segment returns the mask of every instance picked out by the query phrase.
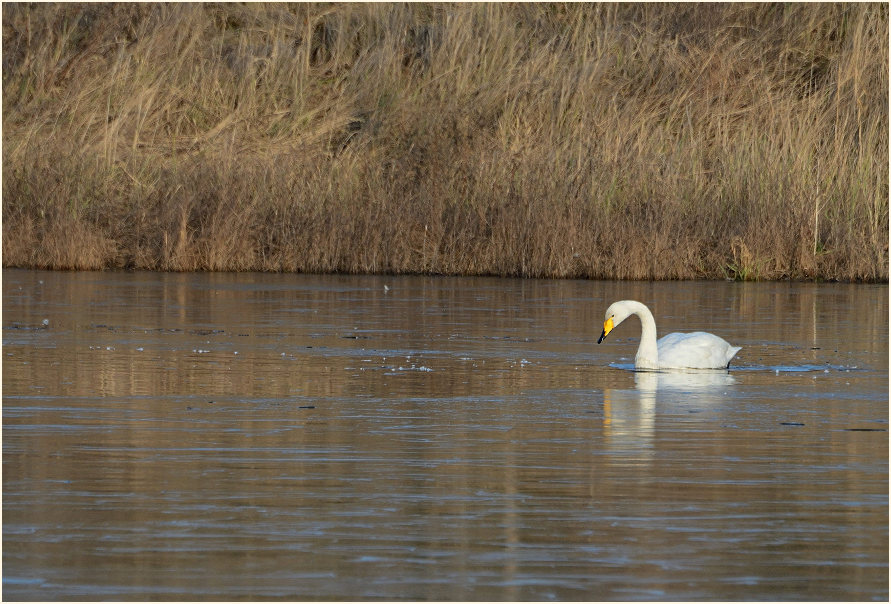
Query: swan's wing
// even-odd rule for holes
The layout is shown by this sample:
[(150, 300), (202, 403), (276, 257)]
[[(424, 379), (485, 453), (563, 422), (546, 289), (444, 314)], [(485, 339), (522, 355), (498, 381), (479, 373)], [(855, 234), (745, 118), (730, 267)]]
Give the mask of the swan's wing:
[(694, 332), (690, 333), (670, 333), (657, 341), (659, 365), (666, 368), (690, 368), (705, 369), (724, 368), (741, 348), (732, 346), (720, 337), (704, 332)]

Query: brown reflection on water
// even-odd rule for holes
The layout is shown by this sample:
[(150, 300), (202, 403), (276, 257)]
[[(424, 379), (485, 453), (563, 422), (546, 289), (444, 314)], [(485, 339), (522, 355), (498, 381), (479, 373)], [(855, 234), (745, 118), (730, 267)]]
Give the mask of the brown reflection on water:
[[(3, 594), (6, 599), (397, 599), (888, 599), (888, 422), (888, 286), (701, 283), (616, 283), (467, 279), (3, 271)], [(660, 333), (703, 328), (744, 347), (731, 373), (641, 374), (623, 369), (632, 363), (640, 327), (630, 320), (609, 344), (595, 345), (605, 307), (622, 297), (643, 300), (654, 310)]]

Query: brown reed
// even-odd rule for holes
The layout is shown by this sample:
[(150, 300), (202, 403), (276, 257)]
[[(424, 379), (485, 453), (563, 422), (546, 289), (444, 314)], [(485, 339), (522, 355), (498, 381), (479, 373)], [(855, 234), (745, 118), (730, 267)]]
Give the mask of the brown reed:
[(888, 279), (888, 6), (880, 4), (4, 4), (3, 13), (3, 265), (65, 269), (234, 270), (475, 274), (633, 279), (814, 279), (883, 281)]

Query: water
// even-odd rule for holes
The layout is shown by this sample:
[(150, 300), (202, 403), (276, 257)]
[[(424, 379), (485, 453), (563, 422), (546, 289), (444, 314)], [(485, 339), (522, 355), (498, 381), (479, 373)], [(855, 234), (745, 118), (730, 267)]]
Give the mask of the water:
[[(888, 286), (843, 284), (625, 283), (454, 278), (236, 274), (68, 273), (4, 270), (3, 279), (3, 598), (7, 599), (134, 599), (741, 600), (888, 600)], [(637, 298), (653, 308), (659, 332), (706, 329), (743, 348), (729, 373), (649, 374), (631, 372), (639, 329), (636, 318), (620, 325), (603, 345), (596, 344), (607, 304), (621, 298)]]

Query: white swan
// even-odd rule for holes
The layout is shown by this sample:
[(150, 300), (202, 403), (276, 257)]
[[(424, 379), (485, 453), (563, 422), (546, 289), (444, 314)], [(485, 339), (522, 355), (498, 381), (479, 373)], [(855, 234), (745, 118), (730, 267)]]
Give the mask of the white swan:
[(605, 314), (605, 320), (602, 333), (597, 343), (601, 343), (610, 332), (630, 315), (635, 313), (641, 320), (642, 332), (639, 346), (635, 359), (635, 368), (639, 370), (682, 369), (727, 369), (731, 360), (741, 348), (732, 346), (722, 338), (706, 332), (676, 333), (668, 334), (657, 341), (655, 320), (647, 307), (638, 301), (623, 300), (611, 304)]

